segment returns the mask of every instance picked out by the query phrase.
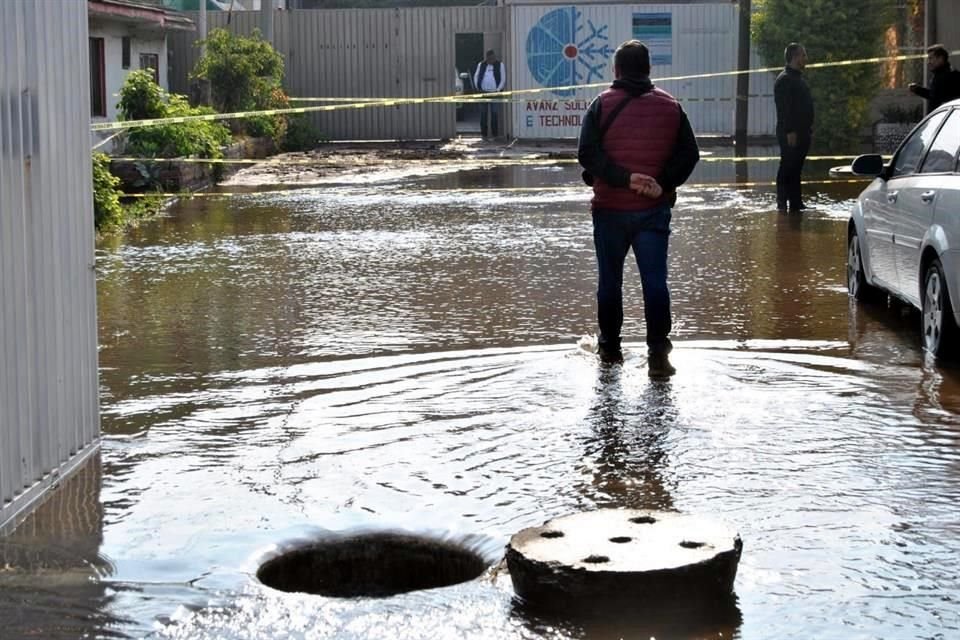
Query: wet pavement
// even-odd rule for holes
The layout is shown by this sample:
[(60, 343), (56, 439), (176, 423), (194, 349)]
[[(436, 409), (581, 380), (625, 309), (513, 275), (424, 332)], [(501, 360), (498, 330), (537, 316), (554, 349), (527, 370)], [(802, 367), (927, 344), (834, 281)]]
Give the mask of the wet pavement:
[[(960, 371), (924, 360), (919, 344), (917, 314), (898, 307), (852, 304), (845, 291), (845, 224), (857, 185), (808, 186), (814, 209), (800, 216), (776, 213), (771, 188), (698, 187), (684, 191), (674, 214), (670, 261), (678, 374), (667, 383), (646, 378), (640, 285), (628, 261), (625, 364), (605, 367), (580, 345), (594, 326), (594, 270), (587, 191), (578, 187), (579, 170), (571, 165), (465, 166), (460, 171), (381, 179), (178, 203), (165, 217), (97, 247), (103, 453), (13, 537), (0, 542), (9, 567), (0, 571), (0, 637), (317, 638), (950, 638), (960, 636), (960, 582), (954, 570), (960, 547)], [(665, 509), (717, 518), (735, 525), (744, 541), (734, 608), (714, 617), (642, 610), (590, 618), (536, 614), (513, 599), (509, 577), (493, 569), (471, 583), (379, 599), (348, 600), (284, 593), (257, 583), (258, 557), (324, 532), (390, 529), (460, 540), (496, 563), (510, 534), (561, 515), (599, 507)], [(735, 181), (732, 165), (718, 163), (700, 168), (693, 183)], [(751, 180), (768, 180), (777, 165), (753, 167)], [(469, 190), (544, 187), (536, 191)]]

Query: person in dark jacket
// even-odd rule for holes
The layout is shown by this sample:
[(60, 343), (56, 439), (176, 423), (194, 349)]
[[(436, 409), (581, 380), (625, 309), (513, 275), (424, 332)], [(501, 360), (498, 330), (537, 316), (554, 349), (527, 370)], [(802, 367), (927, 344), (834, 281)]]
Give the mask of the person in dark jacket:
[(776, 79), (774, 86), (774, 93), (777, 116), (776, 132), (780, 151), (780, 163), (776, 179), (777, 191), (777, 207), (779, 211), (800, 211), (807, 208), (802, 199), (801, 180), (802, 168), (811, 144), (814, 119), (814, 100), (802, 73), (807, 63), (806, 49), (798, 43), (791, 43), (786, 47), (784, 55), (786, 66)]
[(932, 75), (929, 89), (912, 82), (909, 87), (911, 92), (927, 100), (929, 105), (929, 111), (933, 111), (944, 103), (960, 97), (960, 71), (952, 69), (949, 60), (949, 53), (943, 45), (939, 44), (927, 48), (928, 69)]
[(619, 46), (614, 57), (615, 81), (591, 103), (582, 121), (578, 147), (578, 160), (585, 170), (584, 177), (592, 183), (594, 195), (591, 204), (594, 242), (598, 266), (598, 353), (604, 362), (622, 362), (621, 333), (623, 318), (622, 280), (626, 256), (632, 246), (640, 274), (644, 301), (649, 374), (653, 377), (665, 377), (676, 373), (667, 356), (673, 348), (669, 338), (672, 322), (667, 275), (667, 257), (672, 205), (676, 202), (676, 189), (688, 179), (699, 160), (699, 148), (690, 124), (678, 101), (650, 81), (650, 58), (648, 48), (638, 40), (630, 40)]

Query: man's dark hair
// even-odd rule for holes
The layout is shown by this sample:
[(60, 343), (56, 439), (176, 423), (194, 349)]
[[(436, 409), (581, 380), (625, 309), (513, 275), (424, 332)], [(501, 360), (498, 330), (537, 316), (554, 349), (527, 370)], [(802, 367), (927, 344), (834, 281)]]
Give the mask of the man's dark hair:
[(784, 54), (785, 62), (788, 66), (803, 48), (801, 44), (794, 42), (791, 43), (786, 46)]
[(649, 76), (651, 69), (649, 51), (646, 45), (638, 40), (634, 39), (625, 42), (620, 45), (615, 52), (614, 61), (615, 67), (622, 76)]
[(949, 60), (949, 52), (944, 45), (940, 44), (934, 44), (926, 49), (926, 52), (935, 56), (941, 58), (946, 61)]
[(486, 57), (495, 57), (495, 51), (492, 49), (486, 51)]

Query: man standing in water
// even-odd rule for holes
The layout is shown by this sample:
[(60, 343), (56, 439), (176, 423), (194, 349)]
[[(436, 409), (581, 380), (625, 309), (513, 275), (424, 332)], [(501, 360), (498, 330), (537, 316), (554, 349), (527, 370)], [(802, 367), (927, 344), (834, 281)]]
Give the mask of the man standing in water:
[(777, 116), (776, 132), (780, 150), (780, 163), (776, 179), (777, 191), (777, 207), (780, 212), (792, 211), (798, 212), (808, 208), (802, 201), (801, 186), (801, 176), (803, 165), (811, 143), (814, 118), (814, 102), (809, 88), (802, 75), (807, 63), (807, 54), (802, 44), (790, 43), (785, 50), (786, 67), (775, 80), (774, 93)]
[(614, 58), (615, 81), (592, 102), (583, 120), (578, 147), (578, 160), (585, 170), (584, 179), (593, 186), (594, 195), (591, 203), (594, 242), (598, 266), (598, 352), (603, 362), (622, 362), (620, 330), (623, 322), (622, 280), (626, 254), (633, 248), (642, 284), (650, 377), (667, 377), (676, 373), (667, 356), (673, 348), (669, 338), (672, 323), (667, 275), (668, 238), (670, 231), (671, 209), (676, 200), (676, 189), (688, 179), (699, 160), (699, 149), (690, 123), (676, 99), (650, 82), (650, 58), (648, 48), (639, 40), (629, 40), (617, 48)]

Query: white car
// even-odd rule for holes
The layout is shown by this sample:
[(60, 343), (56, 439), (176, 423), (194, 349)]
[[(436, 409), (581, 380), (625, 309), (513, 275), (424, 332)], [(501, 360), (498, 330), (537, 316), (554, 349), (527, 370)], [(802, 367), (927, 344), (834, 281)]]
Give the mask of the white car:
[(861, 155), (851, 164), (850, 171), (856, 175), (876, 177), (860, 195), (848, 225), (847, 275), (849, 293), (859, 300), (886, 293), (903, 300), (920, 310), (923, 347), (935, 355), (945, 355), (958, 338), (960, 322), (960, 169), (957, 162), (960, 149), (960, 99), (941, 106), (919, 123), (901, 144), (888, 165), (879, 155)]

